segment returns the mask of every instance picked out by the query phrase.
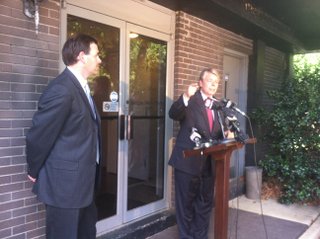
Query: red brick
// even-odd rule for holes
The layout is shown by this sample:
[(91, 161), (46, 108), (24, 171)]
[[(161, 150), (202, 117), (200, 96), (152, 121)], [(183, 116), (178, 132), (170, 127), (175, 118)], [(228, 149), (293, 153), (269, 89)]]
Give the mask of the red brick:
[(0, 205), (0, 211), (2, 211), (2, 212), (10, 210), (16, 208), (24, 206), (23, 200), (18, 200), (20, 201), (11, 201), (7, 203), (4, 203)]
[(16, 225), (21, 225), (25, 223), (25, 221), (24, 217), (17, 217), (19, 218), (15, 218), (7, 220), (2, 221), (0, 225), (0, 230), (11, 227), (18, 226)]
[[(11, 177), (11, 181), (14, 182), (22, 182), (30, 180), (27, 178), (27, 176), (26, 172), (22, 172), (24, 173), (16, 174), (12, 175)], [(20, 157), (24, 160), (22, 161), (25, 161), (25, 157)]]
[(10, 237), (6, 238), (7, 239), (25, 239), (26, 238), (25, 233), (21, 233), (23, 234), (15, 235), (14, 235)]
[(40, 223), (42, 226), (43, 222), (40, 222), (45, 220), (45, 212), (44, 210), (36, 213), (34, 213), (27, 215), (26, 216), (26, 222), (37, 221), (42, 223)]
[(27, 239), (36, 237), (38, 238), (40, 236), (44, 236), (45, 234), (45, 227), (41, 227), (41, 228), (36, 229), (32, 231), (27, 232), (27, 237), (26, 237)]
[(22, 173), (24, 169), (24, 166), (20, 165), (16, 165), (18, 166), (14, 166), (2, 167), (0, 169), (0, 175), (8, 175), (18, 173)]
[(12, 193), (12, 198), (13, 200), (25, 198), (32, 197), (34, 194), (31, 192), (30, 187), (29, 189), (21, 191), (15, 192)]
[(1, 203), (10, 201), (12, 198), (10, 193), (6, 193), (8, 194), (0, 194), (0, 201)]
[(29, 198), (25, 199), (25, 205), (27, 206), (31, 205), (40, 204), (40, 203), (37, 199), (35, 195), (34, 194), (32, 198)]
[(3, 229), (5, 230), (0, 230), (0, 238), (9, 238), (7, 237), (11, 236), (11, 229)]
[(33, 230), (37, 228), (37, 222), (28, 222), (30, 223), (25, 223), (25, 224), (14, 227), (13, 228), (13, 233), (14, 235)]
[[(22, 155), (23, 151), (23, 147), (12, 147), (10, 148), (4, 148), (0, 149), (0, 157), (5, 156), (18, 155)], [(21, 130), (11, 130), (5, 133), (0, 131), (0, 137), (4, 134), (22, 134), (18, 136), (22, 136), (23, 135), (23, 131)], [(8, 135), (8, 137), (14, 137), (14, 135)], [(1, 168), (0, 170), (1, 172)]]
[(12, 184), (4, 185), (0, 186), (0, 193), (12, 192), (23, 189), (23, 183), (16, 183)]
[[(11, 158), (9, 157), (2, 157), (0, 161), (0, 166), (6, 166), (11, 164)], [(7, 145), (7, 147), (10, 146), (10, 142), (9, 140), (9, 145)], [(0, 181), (1, 183), (1, 179)]]

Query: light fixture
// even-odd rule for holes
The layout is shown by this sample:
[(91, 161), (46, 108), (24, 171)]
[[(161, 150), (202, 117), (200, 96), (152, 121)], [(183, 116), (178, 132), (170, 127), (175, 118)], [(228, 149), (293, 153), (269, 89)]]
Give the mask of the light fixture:
[(28, 17), (29, 18), (34, 18), (35, 20), (35, 28), (36, 34), (38, 34), (39, 22), (39, 2), (43, 1), (41, 0), (23, 0), (23, 11), (24, 15)]
[(139, 34), (132, 32), (129, 34), (129, 36), (132, 40), (133, 39), (138, 37), (139, 35)]

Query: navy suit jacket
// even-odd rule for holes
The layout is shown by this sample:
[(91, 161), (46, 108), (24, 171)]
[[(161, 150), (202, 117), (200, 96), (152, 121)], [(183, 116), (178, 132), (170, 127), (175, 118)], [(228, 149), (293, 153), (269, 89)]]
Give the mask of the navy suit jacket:
[(96, 119), (91, 109), (90, 104), (79, 82), (73, 74), (66, 68), (58, 77), (52, 80), (40, 98), (38, 105), (38, 109), (33, 118), (33, 124), (28, 133), (26, 139), (26, 143), (28, 170), (28, 174), (37, 179), (32, 191), (37, 194), (39, 200), (49, 205), (64, 208), (81, 208), (87, 206), (93, 201), (96, 167), (97, 148), (101, 149), (100, 123), (100, 118), (96, 110)]
[(202, 137), (203, 141), (208, 141), (209, 139), (216, 140), (223, 139), (223, 135), (221, 123), (218, 119), (218, 115), (223, 116), (222, 112), (214, 110), (214, 126), (212, 131), (210, 133), (209, 122), (207, 116), (206, 110), (202, 96), (199, 90), (189, 99), (187, 108), (184, 104), (182, 95), (174, 102), (169, 111), (169, 116), (174, 120), (178, 120), (180, 123), (180, 129), (176, 139), (175, 145), (171, 156), (168, 164), (179, 170), (193, 175), (199, 175), (201, 172), (204, 159), (201, 157), (197, 157), (183, 158), (183, 151), (188, 149), (192, 149), (195, 147), (195, 143), (191, 141), (190, 136), (192, 132), (192, 128), (196, 128)]

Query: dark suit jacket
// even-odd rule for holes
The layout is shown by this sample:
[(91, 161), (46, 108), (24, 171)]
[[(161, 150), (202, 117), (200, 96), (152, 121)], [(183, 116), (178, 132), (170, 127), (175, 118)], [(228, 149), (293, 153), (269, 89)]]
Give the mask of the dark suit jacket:
[(38, 109), (33, 118), (33, 125), (29, 131), (26, 138), (28, 173), (31, 176), (37, 178), (33, 188), (34, 193), (36, 193), (40, 201), (53, 206), (64, 208), (81, 208), (89, 205), (93, 201), (96, 167), (97, 145), (101, 143), (100, 134), (100, 118), (97, 113), (96, 120), (91, 109), (90, 104), (79, 82), (73, 74), (66, 68), (58, 77), (51, 81), (39, 100)]
[[(196, 128), (204, 140), (207, 141), (210, 139), (217, 140), (223, 138), (222, 128), (220, 122), (218, 122), (218, 117), (218, 111), (214, 111), (215, 116), (214, 125), (212, 132), (210, 132), (209, 124), (205, 107), (200, 91), (197, 91), (190, 99), (187, 108), (184, 104), (183, 100), (183, 96), (181, 95), (178, 100), (174, 102), (169, 111), (169, 117), (180, 122), (180, 129), (176, 139), (175, 145), (171, 156), (169, 161), (169, 165), (171, 165), (175, 168), (181, 171), (194, 175), (199, 175), (201, 172), (204, 158), (197, 157), (183, 158), (183, 150), (189, 149), (193, 149), (195, 147), (195, 143), (189, 139), (192, 132), (192, 127)], [(219, 112), (220, 116), (223, 112)]]

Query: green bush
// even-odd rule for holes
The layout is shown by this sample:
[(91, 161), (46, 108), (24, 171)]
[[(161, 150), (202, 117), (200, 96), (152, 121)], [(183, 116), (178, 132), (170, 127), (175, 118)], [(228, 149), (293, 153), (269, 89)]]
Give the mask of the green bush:
[(297, 202), (300, 203), (319, 202), (320, 196), (320, 65), (312, 66), (306, 64), (301, 65), (295, 65), (295, 78), (286, 80), (280, 90), (268, 92), (268, 95), (276, 102), (272, 110), (258, 109), (254, 112), (253, 117), (256, 120), (259, 127), (263, 132), (265, 142), (271, 147), (270, 152), (264, 159), (259, 162), (263, 169), (264, 175), (266, 179), (276, 179), (281, 189), (281, 194), (279, 201), (282, 203), (288, 204)]

